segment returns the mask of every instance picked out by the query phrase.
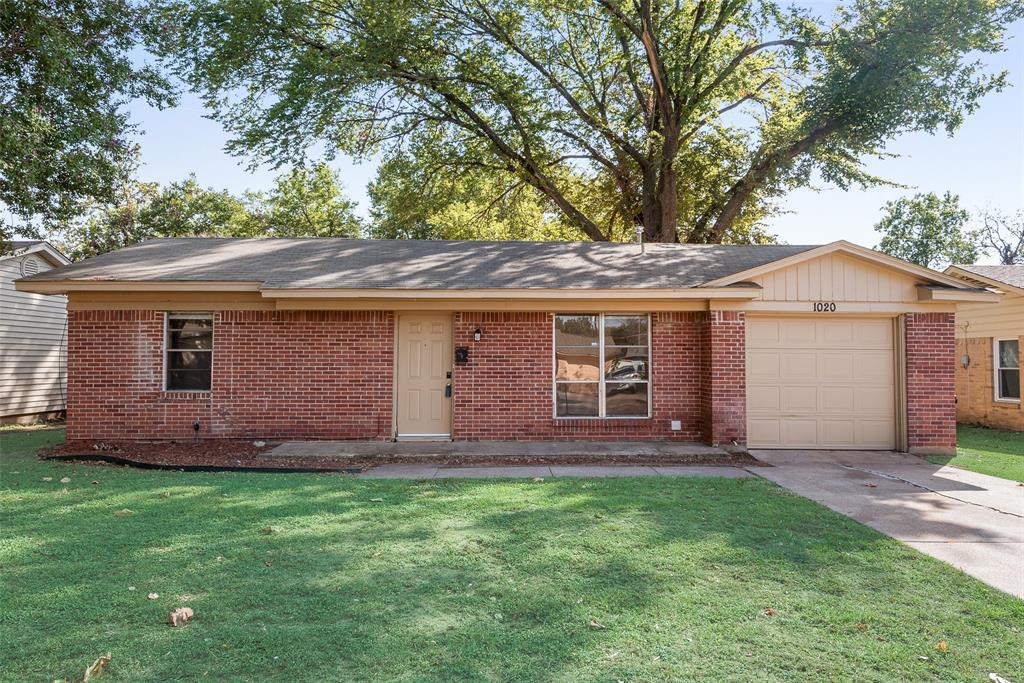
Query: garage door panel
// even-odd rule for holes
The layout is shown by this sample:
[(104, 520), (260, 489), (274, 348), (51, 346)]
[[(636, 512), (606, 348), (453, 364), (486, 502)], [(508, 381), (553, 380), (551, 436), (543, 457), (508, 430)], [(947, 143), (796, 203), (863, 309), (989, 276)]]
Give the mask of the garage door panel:
[(781, 429), (781, 421), (775, 418), (761, 419), (753, 418), (748, 421), (748, 438), (751, 440), (769, 447), (782, 445), (780, 429)]
[(855, 410), (856, 400), (856, 389), (851, 385), (843, 386), (824, 386), (820, 388), (821, 399), (820, 402), (820, 409), (824, 412), (844, 412), (848, 413)]
[(856, 421), (853, 419), (822, 419), (820, 431), (821, 437), (820, 445), (828, 447), (841, 447), (855, 441), (856, 427)]
[(781, 428), (780, 432), (781, 440), (781, 445), (796, 444), (814, 444), (818, 442), (818, 421), (814, 419), (783, 418), (781, 422)]
[(755, 351), (748, 354), (748, 375), (751, 379), (758, 380), (777, 380), (780, 376), (780, 351)]
[(806, 379), (812, 379), (816, 377), (817, 373), (817, 360), (814, 352), (803, 351), (799, 352), (795, 351), (782, 352), (780, 368), (781, 377), (791, 380)]
[(874, 415), (893, 416), (895, 411), (895, 399), (893, 386), (865, 386), (857, 387), (854, 391), (854, 401), (850, 409), (861, 415)]
[(751, 388), (748, 395), (749, 409), (754, 414), (763, 411), (773, 413), (778, 413), (781, 408), (781, 402), (780, 398), (781, 388), (777, 386), (757, 386)]
[(867, 448), (890, 449), (895, 447), (895, 372), (893, 327), (891, 319), (873, 319), (756, 318), (748, 320), (747, 359), (748, 440), (751, 447), (812, 448)]
[(818, 351), (816, 355), (818, 368), (817, 373), (818, 378), (825, 380), (838, 381), (849, 381), (853, 379), (855, 371), (855, 364), (856, 355), (854, 351), (836, 351), (832, 352)]

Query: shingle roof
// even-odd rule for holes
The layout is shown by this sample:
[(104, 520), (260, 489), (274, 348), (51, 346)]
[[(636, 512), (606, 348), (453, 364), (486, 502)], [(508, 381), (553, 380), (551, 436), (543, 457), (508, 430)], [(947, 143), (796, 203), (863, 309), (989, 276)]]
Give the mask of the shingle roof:
[(34, 276), (29, 280), (224, 281), (261, 283), (264, 288), (406, 288), (449, 289), (555, 288), (602, 289), (629, 288), (682, 288), (694, 286), (815, 248), (811, 246), (770, 245), (766, 246), (665, 244), (638, 244), (578, 242), (523, 242), (321, 239), (245, 239), (187, 238), (153, 240)]
[(955, 268), (972, 273), (1016, 287), (1024, 288), (1024, 264), (1016, 265), (954, 265)]

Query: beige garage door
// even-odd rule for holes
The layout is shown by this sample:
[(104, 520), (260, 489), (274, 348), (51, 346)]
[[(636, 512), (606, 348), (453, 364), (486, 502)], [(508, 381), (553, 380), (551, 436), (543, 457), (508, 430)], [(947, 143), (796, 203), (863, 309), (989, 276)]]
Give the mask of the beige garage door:
[(893, 321), (889, 319), (750, 318), (747, 322), (747, 399), (748, 443), (751, 448), (894, 449), (896, 444), (894, 347)]

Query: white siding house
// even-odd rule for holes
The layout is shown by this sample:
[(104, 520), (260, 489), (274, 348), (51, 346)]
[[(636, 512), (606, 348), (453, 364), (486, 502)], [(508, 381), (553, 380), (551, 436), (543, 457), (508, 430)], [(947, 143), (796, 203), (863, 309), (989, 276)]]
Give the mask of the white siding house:
[(66, 410), (66, 297), (34, 294), (15, 290), (14, 280), (65, 265), (71, 261), (44, 241), (15, 241), (12, 248), (0, 256), (0, 422), (25, 422)]

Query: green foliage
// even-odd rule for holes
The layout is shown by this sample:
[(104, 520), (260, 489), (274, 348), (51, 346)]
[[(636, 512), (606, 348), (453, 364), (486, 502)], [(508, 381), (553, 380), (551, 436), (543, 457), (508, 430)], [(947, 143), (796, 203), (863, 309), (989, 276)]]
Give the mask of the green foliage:
[[(844, 188), (883, 182), (863, 171), (863, 158), (883, 154), (887, 142), (906, 131), (953, 132), (987, 93), (1005, 86), (1005, 74), (988, 74), (976, 57), (1002, 50), (1006, 25), (1024, 13), (1021, 0), (856, 0), (825, 17), (765, 0), (683, 0), (674, 4), (601, 0), (565, 5), (559, 0), (317, 0), (161, 0), (164, 30), (158, 48), (233, 134), (230, 150), (261, 162), (282, 163), (304, 159), (310, 148), (386, 159), (373, 190), (379, 234), (564, 234), (565, 229), (594, 240), (631, 238), (635, 225), (642, 225), (647, 240), (712, 242), (767, 240), (759, 228), (792, 188), (809, 185), (813, 176)], [(526, 230), (518, 219), (540, 214), (540, 226)]]
[(886, 203), (885, 214), (874, 230), (884, 235), (877, 248), (890, 255), (930, 268), (935, 268), (953, 263), (972, 263), (976, 260), (978, 251), (978, 234), (965, 230), (969, 217), (968, 212), (960, 207), (958, 196), (946, 192), (941, 198), (933, 193), (920, 194)]
[[(153, 68), (141, 63), (138, 45), (153, 31), (148, 12), (131, 0), (0, 0), (0, 202), (13, 214), (23, 235), (34, 233), (33, 228), (54, 226), (76, 216), (90, 203), (112, 201), (119, 192), (118, 171), (134, 154), (128, 137), (136, 130), (124, 108), (129, 101), (140, 98), (157, 107), (173, 103), (173, 92), (168, 82)], [(2, 226), (7, 234), (13, 225)]]
[(186, 237), (293, 237), (359, 236), (361, 227), (352, 203), (343, 196), (339, 180), (331, 169), (323, 165), (310, 168), (297, 168), (278, 177), (269, 192), (248, 193), (238, 198), (227, 191), (201, 187), (194, 176), (165, 186), (128, 179), (123, 180), (114, 202), (96, 208), (84, 218), (53, 232), (52, 236), (74, 260), (89, 257), (155, 238)]

